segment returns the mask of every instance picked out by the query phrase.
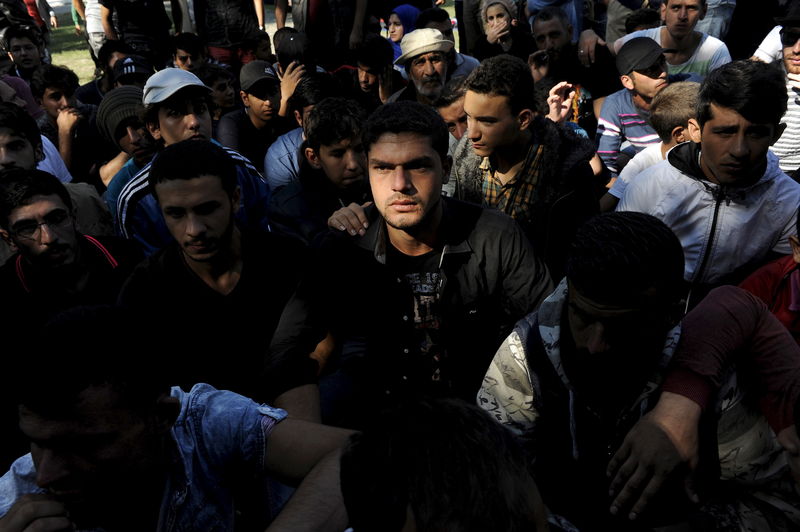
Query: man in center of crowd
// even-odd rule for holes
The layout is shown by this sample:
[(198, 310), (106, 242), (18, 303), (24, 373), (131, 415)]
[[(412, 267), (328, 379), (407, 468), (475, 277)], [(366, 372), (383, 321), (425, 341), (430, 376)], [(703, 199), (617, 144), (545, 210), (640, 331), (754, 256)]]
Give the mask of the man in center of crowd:
[[(381, 107), (368, 119), (363, 138), (374, 205), (366, 211), (370, 226), (363, 236), (330, 234), (284, 312), (267, 361), (266, 386), (276, 403), (293, 414), (314, 419), (322, 397), (322, 419), (339, 426), (361, 426), (387, 401), (412, 393), (453, 395), (472, 400), (494, 351), (518, 318), (537, 306), (552, 285), (546, 268), (534, 253), (525, 235), (510, 217), (440, 196), (449, 169), (447, 125), (432, 108), (411, 102), (398, 102)], [(339, 347), (325, 368), (317, 389), (318, 363), (308, 356), (328, 331), (336, 340)]]

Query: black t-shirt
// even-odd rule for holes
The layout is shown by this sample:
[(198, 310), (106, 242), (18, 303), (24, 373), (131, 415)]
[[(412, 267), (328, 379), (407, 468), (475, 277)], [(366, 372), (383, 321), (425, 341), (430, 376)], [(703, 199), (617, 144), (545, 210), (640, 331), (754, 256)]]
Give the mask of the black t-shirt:
[(288, 120), (278, 117), (276, 113), (268, 125), (261, 129), (257, 129), (249, 118), (247, 108), (230, 112), (222, 116), (217, 127), (216, 139), (223, 145), (239, 152), (247, 158), (258, 168), (263, 169), (265, 155), (270, 145), (282, 134), (289, 130)]
[(170, 27), (170, 22), (165, 9), (163, 1), (157, 0), (100, 0), (100, 5), (117, 12), (119, 23), (119, 29), (123, 36), (130, 34), (165, 37)]
[(207, 382), (219, 388), (230, 389), (249, 396), (255, 396), (264, 357), (285, 305), (294, 290), (304, 259), (305, 251), (301, 244), (272, 233), (244, 232), (242, 236), (242, 271), (239, 281), (229, 295), (221, 294), (210, 287), (189, 268), (178, 245), (174, 244), (156, 253), (135, 270), (121, 291), (119, 303), (153, 316), (153, 347), (165, 349), (165, 367), (174, 375), (176, 385), (190, 386), (198, 382)]

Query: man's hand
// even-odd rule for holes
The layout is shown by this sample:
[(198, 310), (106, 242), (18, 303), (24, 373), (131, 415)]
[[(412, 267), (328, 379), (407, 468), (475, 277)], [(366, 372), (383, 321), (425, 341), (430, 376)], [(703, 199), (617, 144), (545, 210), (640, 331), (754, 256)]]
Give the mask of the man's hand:
[(342, 231), (346, 231), (352, 236), (365, 234), (365, 230), (370, 227), (364, 210), (373, 203), (367, 202), (362, 205), (353, 203), (334, 212), (328, 220), (328, 227)]
[(53, 29), (57, 29), (58, 27), (58, 20), (56, 16), (55, 15), (51, 16), (50, 17), (50, 21), (49, 19), (50, 25)]
[(49, 532), (70, 531), (74, 530), (74, 526), (69, 518), (66, 507), (50, 495), (42, 494), (27, 494), (20, 497), (0, 521), (0, 532), (21, 532), (25, 530), (41, 532)]
[(777, 437), (778, 441), (784, 449), (787, 454), (787, 460), (789, 464), (791, 473), (797, 484), (798, 489), (800, 489), (800, 441), (795, 424), (782, 430)]
[(305, 66), (294, 61), (288, 65), (281, 78), (281, 97), (288, 100), (294, 92), (298, 84), (306, 72)]
[(75, 25), (74, 28), (75, 34), (81, 36), (83, 32), (82, 27), (78, 24), (79, 25)]
[(687, 473), (684, 479), (687, 497), (696, 503), (699, 499), (694, 489), (694, 473), (698, 464), (698, 424), (701, 412), (700, 406), (688, 398), (664, 391), (656, 407), (636, 424), (626, 436), (621, 447), (612, 458), (607, 469), (607, 475), (613, 479), (610, 486), (610, 496), (616, 496), (609, 511), (615, 515), (633, 502), (628, 518), (633, 520), (642, 513), (651, 499), (656, 495), (664, 482), (678, 467), (687, 467)]
[(495, 44), (509, 35), (510, 29), (509, 21), (505, 20), (497, 24), (491, 28), (486, 32), (486, 37), (487, 41), (491, 44)]
[(591, 29), (587, 29), (580, 33), (578, 48), (578, 53), (579, 59), (584, 66), (589, 67), (595, 60), (596, 46), (605, 46), (607, 42), (602, 39)]
[(567, 82), (560, 82), (552, 87), (549, 92), (547, 102), (549, 110), (547, 118), (556, 123), (560, 124), (567, 120), (572, 110), (572, 105), (576, 92), (573, 85)]
[(549, 56), (546, 50), (539, 50), (529, 55), (528, 60), (528, 64), (535, 83), (546, 77), (549, 71)]
[(70, 107), (68, 108), (60, 109), (57, 119), (57, 124), (59, 131), (68, 132), (72, 132), (82, 118), (82, 117), (77, 109)]

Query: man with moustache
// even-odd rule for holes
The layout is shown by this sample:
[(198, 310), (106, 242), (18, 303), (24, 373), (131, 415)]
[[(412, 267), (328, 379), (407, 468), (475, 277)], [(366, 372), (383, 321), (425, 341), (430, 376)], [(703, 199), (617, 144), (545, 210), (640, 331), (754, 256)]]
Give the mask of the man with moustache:
[(261, 365), (260, 353), (266, 348), (285, 304), (291, 295), (302, 264), (302, 246), (272, 233), (262, 232), (236, 226), (235, 215), (240, 206), (241, 189), (236, 179), (236, 165), (221, 147), (205, 140), (186, 140), (167, 147), (152, 164), (149, 175), (150, 185), (174, 242), (149, 258), (135, 270), (121, 292), (119, 303), (157, 317), (152, 322), (166, 327), (164, 337), (177, 337), (180, 347), (168, 352), (181, 353), (168, 361), (176, 384), (189, 385), (202, 381), (250, 396), (256, 395), (253, 380)]
[(427, 105), (431, 105), (441, 96), (444, 85), (448, 77), (447, 72), (448, 67), (446, 54), (453, 48), (454, 43), (444, 37), (439, 30), (431, 28), (424, 28), (415, 30), (405, 35), (401, 42), (401, 49), (402, 53), (395, 61), (396, 65), (403, 66), (410, 82), (406, 87), (390, 96), (388, 101), (393, 102), (401, 100), (415, 101)]
[[(361, 427), (387, 403), (413, 393), (473, 398), (494, 351), (517, 318), (539, 303), (551, 285), (547, 270), (513, 220), (502, 213), (442, 197), (441, 190), (449, 171), (447, 126), (433, 108), (414, 102), (398, 102), (383, 105), (369, 118), (364, 128), (363, 143), (374, 204), (365, 211), (370, 225), (361, 236), (330, 232), (283, 314), (268, 355), (265, 386), (277, 405), (308, 419), (320, 418), (336, 426)], [(338, 347), (318, 378), (319, 363), (308, 356), (329, 331)]]

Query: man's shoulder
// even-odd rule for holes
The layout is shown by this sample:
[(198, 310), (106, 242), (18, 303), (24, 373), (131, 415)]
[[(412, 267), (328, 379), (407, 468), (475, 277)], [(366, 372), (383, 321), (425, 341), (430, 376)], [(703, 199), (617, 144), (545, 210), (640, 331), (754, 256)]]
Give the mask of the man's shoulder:
[(0, 517), (4, 516), (18, 499), (23, 495), (35, 493), (42, 493), (45, 491), (36, 485), (36, 471), (30, 454), (26, 454), (13, 462), (9, 470), (0, 479)]

